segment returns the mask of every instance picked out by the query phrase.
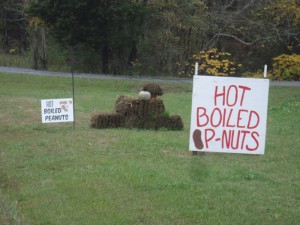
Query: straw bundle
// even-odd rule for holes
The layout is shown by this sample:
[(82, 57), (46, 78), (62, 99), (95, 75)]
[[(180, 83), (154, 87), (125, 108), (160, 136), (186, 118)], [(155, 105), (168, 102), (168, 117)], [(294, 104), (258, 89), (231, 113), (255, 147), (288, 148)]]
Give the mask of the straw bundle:
[(124, 125), (124, 117), (121, 115), (117, 113), (108, 113), (100, 112), (102, 113), (98, 113), (92, 116), (91, 121), (91, 127), (100, 129), (105, 128), (110, 128), (123, 127)]

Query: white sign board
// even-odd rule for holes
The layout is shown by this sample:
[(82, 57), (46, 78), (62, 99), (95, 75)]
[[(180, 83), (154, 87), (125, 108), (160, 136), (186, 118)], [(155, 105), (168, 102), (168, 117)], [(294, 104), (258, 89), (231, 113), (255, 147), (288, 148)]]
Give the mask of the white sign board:
[(74, 121), (73, 110), (73, 99), (71, 98), (68, 98), (64, 99), (51, 99), (41, 100), (41, 107), (42, 123), (51, 123), (66, 122), (70, 122)]
[(194, 76), (193, 83), (193, 90), (190, 135), (189, 147), (190, 151), (219, 152), (253, 154), (264, 154), (265, 147), (267, 112), (268, 101), (269, 83), (269, 79), (238, 78), (226, 77)]

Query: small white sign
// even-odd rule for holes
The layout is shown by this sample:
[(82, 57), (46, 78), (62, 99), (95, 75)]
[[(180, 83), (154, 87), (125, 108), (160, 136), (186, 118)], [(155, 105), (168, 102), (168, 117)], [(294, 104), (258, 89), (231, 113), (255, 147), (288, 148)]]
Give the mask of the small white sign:
[(51, 123), (66, 122), (70, 122), (74, 121), (73, 110), (73, 99), (71, 98), (68, 98), (64, 99), (49, 99), (41, 100), (41, 107), (42, 123)]
[(267, 112), (268, 103), (269, 83), (269, 79), (238, 78), (226, 77), (194, 76), (193, 85), (192, 107), (191, 118), (190, 136), (189, 147), (190, 151), (222, 152), (233, 153), (256, 154), (264, 154), (265, 147)]

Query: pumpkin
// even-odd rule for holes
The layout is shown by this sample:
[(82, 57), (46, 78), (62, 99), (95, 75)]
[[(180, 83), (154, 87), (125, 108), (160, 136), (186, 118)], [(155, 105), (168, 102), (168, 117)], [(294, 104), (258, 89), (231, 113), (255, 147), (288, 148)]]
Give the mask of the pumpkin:
[(150, 92), (146, 91), (140, 91), (139, 94), (139, 98), (143, 100), (150, 100), (151, 99), (151, 95)]

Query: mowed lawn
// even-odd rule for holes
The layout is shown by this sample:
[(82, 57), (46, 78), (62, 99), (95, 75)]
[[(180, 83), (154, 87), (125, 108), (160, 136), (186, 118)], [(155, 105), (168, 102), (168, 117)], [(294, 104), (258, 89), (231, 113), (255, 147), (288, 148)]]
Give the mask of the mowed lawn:
[(45, 225), (145, 224), (149, 225), (180, 224), (184, 225), (193, 224), (243, 224), (300, 225), (300, 87), (270, 87), (267, 126), (266, 155), (254, 156), (237, 154), (215, 153), (193, 156), (188, 149), (192, 91), (192, 84), (178, 83), (159, 83), (166, 92), (161, 98), (169, 115), (181, 115), (184, 123), (184, 131), (124, 129), (93, 129), (89, 127), (91, 116), (95, 113), (113, 111), (116, 97), (120, 95), (137, 96), (139, 89), (147, 82), (75, 78), (75, 94), (76, 122), (74, 130), (73, 123), (41, 124), (41, 99), (62, 98), (72, 97), (71, 78), (47, 77), (0, 73), (0, 224)]

